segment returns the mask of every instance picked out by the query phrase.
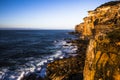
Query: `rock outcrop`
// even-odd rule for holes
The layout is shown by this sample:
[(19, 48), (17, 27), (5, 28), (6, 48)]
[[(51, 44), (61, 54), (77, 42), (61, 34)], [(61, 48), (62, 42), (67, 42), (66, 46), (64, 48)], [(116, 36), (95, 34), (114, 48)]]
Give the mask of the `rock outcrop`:
[(77, 43), (78, 47), (78, 52), (77, 50), (78, 56), (66, 59), (54, 61), (53, 63), (48, 64), (47, 70), (48, 69), (47, 75), (50, 80), (83, 80), (81, 79), (88, 80), (120, 80), (120, 1), (112, 1), (107, 3), (106, 3), (98, 7), (94, 10), (88, 11), (88, 16), (84, 18), (84, 22), (79, 24), (80, 25), (76, 25), (75, 29), (76, 33), (80, 33), (80, 39), (72, 42), (74, 42)]
[[(88, 16), (83, 19), (84, 21), (85, 22), (78, 25), (75, 27), (75, 31), (82, 33), (84, 36), (89, 36), (95, 34), (94, 30), (96, 30), (97, 27), (98, 28), (105, 28), (107, 31), (108, 29), (113, 27), (114, 28), (113, 26), (117, 26), (120, 25), (120, 5), (119, 3), (120, 1), (112, 2), (114, 1), (107, 3), (102, 5), (94, 10), (88, 11)], [(97, 30), (101, 30), (99, 29), (97, 29)], [(97, 32), (98, 32), (100, 31), (95, 31)]]
[(88, 11), (88, 17), (85, 17), (84, 20), (84, 27), (82, 32), (83, 36), (85, 36), (89, 37), (89, 41), (90, 39), (86, 53), (86, 57), (84, 69), (84, 80), (120, 80), (120, 46), (119, 42), (120, 44), (120, 1), (111, 1), (113, 2), (106, 3), (104, 4), (92, 11)]
[(83, 65), (80, 64), (83, 62), (79, 61), (80, 60), (76, 57), (72, 57), (70, 58), (69, 58), (61, 60), (57, 60), (52, 63), (48, 64), (48, 69), (47, 67), (48, 70), (47, 75), (48, 75), (50, 80), (69, 80), (69, 77), (72, 75), (76, 75), (76, 73), (77, 73), (81, 74), (78, 76), (78, 80), (82, 79), (81, 72), (79, 71), (84, 70), (79, 67)]

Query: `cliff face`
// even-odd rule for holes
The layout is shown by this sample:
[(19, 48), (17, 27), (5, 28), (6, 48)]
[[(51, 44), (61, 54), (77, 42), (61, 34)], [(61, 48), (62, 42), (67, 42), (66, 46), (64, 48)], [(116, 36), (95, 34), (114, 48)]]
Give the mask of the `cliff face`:
[[(109, 2), (109, 4), (107, 3), (103, 5), (102, 5), (94, 10), (90, 11), (88, 11), (88, 16), (83, 19), (84, 21), (84, 23), (82, 23), (76, 26), (75, 29), (76, 32), (80, 32), (85, 36), (89, 36), (95, 34), (94, 29), (99, 28), (103, 29), (104, 30), (103, 28), (107, 29), (106, 30), (113, 27), (114, 28), (113, 26), (117, 26), (120, 25), (120, 5), (119, 3), (120, 1), (116, 1), (118, 2)], [(101, 29), (96, 29), (99, 30)], [(95, 31), (98, 32), (100, 31)]]
[(120, 45), (120, 1), (116, 1), (118, 2), (111, 2), (104, 4), (101, 6), (92, 11), (88, 11), (88, 17), (85, 17), (84, 20), (84, 27), (79, 25), (80, 28), (83, 27), (82, 31), (78, 31), (78, 29), (75, 31), (81, 32), (84, 37), (89, 37), (89, 42), (86, 54), (86, 57), (84, 69), (84, 80), (120, 80)]

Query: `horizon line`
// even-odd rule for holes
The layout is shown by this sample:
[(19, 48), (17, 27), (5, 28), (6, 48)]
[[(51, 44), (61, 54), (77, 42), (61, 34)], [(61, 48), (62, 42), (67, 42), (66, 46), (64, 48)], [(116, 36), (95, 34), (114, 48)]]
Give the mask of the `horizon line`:
[(50, 28), (52, 29), (48, 28), (49, 29), (44, 28), (40, 29), (41, 28), (0, 28), (0, 30), (75, 30), (73, 29), (63, 29), (65, 28), (61, 29), (60, 27), (60, 29), (54, 28)]

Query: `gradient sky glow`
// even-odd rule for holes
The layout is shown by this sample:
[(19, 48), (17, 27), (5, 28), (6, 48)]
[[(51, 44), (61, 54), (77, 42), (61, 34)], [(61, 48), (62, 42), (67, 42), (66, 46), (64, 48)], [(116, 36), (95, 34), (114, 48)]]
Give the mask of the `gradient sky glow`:
[(82, 18), (86, 16), (87, 16), (87, 12), (88, 10), (92, 10), (99, 6), (100, 5), (106, 2), (110, 1), (112, 0), (0, 0), (0, 28), (25, 28), (46, 29), (74, 29), (74, 26), (79, 23), (82, 22)]

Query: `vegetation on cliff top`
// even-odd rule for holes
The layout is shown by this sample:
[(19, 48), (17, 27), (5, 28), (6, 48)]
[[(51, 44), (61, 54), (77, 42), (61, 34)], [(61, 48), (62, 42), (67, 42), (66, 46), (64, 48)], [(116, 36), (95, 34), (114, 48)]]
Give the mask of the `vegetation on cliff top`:
[(95, 11), (98, 7), (99, 8), (107, 6), (113, 6), (118, 4), (119, 2), (120, 4), (120, 1), (112, 1), (105, 3), (96, 8)]

